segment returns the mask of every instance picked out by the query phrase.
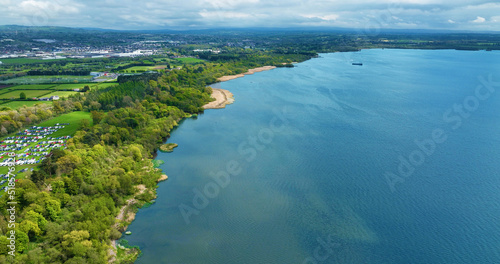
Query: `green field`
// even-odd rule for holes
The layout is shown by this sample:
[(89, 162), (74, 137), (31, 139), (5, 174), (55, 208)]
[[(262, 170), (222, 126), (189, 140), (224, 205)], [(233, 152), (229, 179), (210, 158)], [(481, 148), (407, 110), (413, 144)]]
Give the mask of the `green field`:
[(0, 92), (16, 90), (32, 90), (30, 89), (37, 90), (44, 90), (48, 89), (53, 88), (56, 86), (52, 84), (43, 84), (41, 85), (19, 85), (13, 86), (6, 88), (2, 89)]
[(166, 69), (167, 65), (156, 65), (154, 66), (135, 66), (128, 68), (123, 71), (127, 72), (142, 71), (154, 71)]
[(11, 79), (4, 81), (0, 82), (6, 84), (37, 84), (60, 83), (87, 83), (92, 81), (92, 76), (87, 76), (27, 76)]
[(91, 86), (89, 87), (92, 89), (101, 89), (106, 88), (108, 87), (117, 85), (117, 83), (113, 82), (102, 82), (104, 83), (94, 84)]
[[(96, 83), (84, 84), (84, 86), (87, 85), (89, 86), (91, 90), (94, 89), (101, 89), (106, 88), (108, 87), (117, 85), (117, 83), (115, 82), (99, 82), (101, 83)], [(59, 90), (63, 90), (58, 88), (60, 87), (59, 86), (55, 87)]]
[(0, 109), (2, 107), (8, 107), (12, 109), (18, 109), (24, 106), (26, 106), (30, 107), (35, 105), (36, 104), (52, 104), (52, 102), (48, 101), (11, 101), (0, 105)]
[(62, 115), (47, 121), (44, 121), (36, 126), (53, 126), (58, 123), (71, 123), (63, 129), (52, 134), (51, 137), (57, 137), (64, 136), (68, 135), (73, 136), (76, 132), (80, 126), (81, 122), (85, 119), (89, 120), (91, 126), (92, 124), (92, 120), (90, 112), (77, 111)]
[(75, 84), (64, 84), (56, 85), (54, 88), (54, 89), (59, 90), (68, 90), (79, 89), (83, 89), (84, 86), (88, 85), (89, 87), (93, 85), (95, 85), (95, 83), (77, 83)]
[(184, 58), (178, 58), (177, 60), (181, 62), (182, 63), (189, 63), (187, 64), (202, 62), (206, 62), (203, 60), (195, 58), (186, 57)]
[(36, 84), (16, 85), (1, 89), (0, 92), (18, 90), (32, 90), (30, 89), (37, 90), (64, 90), (83, 89), (83, 87), (87, 85), (91, 88), (103, 88), (108, 87), (114, 85), (116, 85), (116, 83), (76, 83), (74, 84)]
[(154, 63), (164, 62), (168, 62), (169, 63), (173, 61), (173, 60), (167, 57), (163, 57), (161, 58), (155, 58), (151, 59), (155, 62)]
[(47, 60), (28, 58), (9, 58), (7, 59), (0, 59), (3, 63), (4, 64), (29, 64), (42, 63), (46, 62), (59, 61), (57, 60)]
[(20, 93), (23, 92), (25, 93), (27, 98), (42, 97), (52, 92), (51, 90), (13, 90), (15, 91), (10, 91), (6, 93), (0, 94), (0, 99), (5, 99), (16, 98), (16, 99), (20, 97)]
[(44, 97), (58, 96), (61, 97), (69, 97), (67, 96), (73, 95), (78, 93), (80, 92), (70, 91), (54, 91), (50, 93), (43, 96)]
[(116, 79), (117, 78), (113, 78), (109, 76), (102, 76), (95, 78), (95, 81), (98, 82), (102, 82), (115, 81)]
[[(81, 89), (87, 85), (92, 89), (101, 89), (116, 85), (118, 83), (112, 83), (105, 82), (101, 83), (93, 83), (71, 84), (40, 84), (22, 85), (18, 85), (7, 87), (0, 89), (0, 99), (8, 100), (12, 98), (16, 100), (20, 99), (20, 93), (23, 91), (28, 99), (33, 98), (48, 97), (53, 96), (66, 97), (79, 93), (74, 91), (63, 91), (66, 90), (70, 90), (78, 88)], [(12, 109), (16, 109), (20, 108), (24, 105), (28, 106), (32, 106), (42, 101), (13, 101), (7, 102), (2, 104), (2, 101), (0, 101), (0, 107), (8, 107)], [(48, 103), (47, 101), (42, 103)]]

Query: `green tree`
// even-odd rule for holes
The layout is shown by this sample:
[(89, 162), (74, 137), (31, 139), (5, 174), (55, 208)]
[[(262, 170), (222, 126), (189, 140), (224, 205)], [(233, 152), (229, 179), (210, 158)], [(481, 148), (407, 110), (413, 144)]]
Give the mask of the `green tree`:
[[(10, 250), (7, 247), (7, 246), (9, 243), (9, 241), (6, 236), (0, 236), (0, 255), (5, 255)], [(121, 234), (120, 232), (120, 237), (119, 235), (117, 239), (120, 238)]]
[(56, 220), (61, 212), (61, 204), (58, 200), (50, 199), (45, 202), (45, 207), (49, 218), (54, 221), (55, 220)]
[(83, 109), (82, 104), (79, 102), (75, 102), (74, 104), (75, 110), (80, 111), (84, 110)]
[(68, 234), (64, 235), (61, 244), (64, 249), (71, 255), (76, 256), (84, 256), (87, 251), (92, 247), (92, 242), (87, 239), (90, 237), (88, 230), (80, 230), (78, 231), (72, 231)]
[(39, 236), (42, 232), (37, 223), (34, 222), (29, 220), (24, 220), (20, 223), (19, 227), (23, 232), (27, 233), (29, 237), (33, 239), (35, 236)]
[(35, 183), (38, 186), (42, 186), (44, 184), (46, 177), (45, 172), (40, 170), (36, 171), (33, 171), (33, 172), (30, 177), (31, 181)]
[(55, 112), (59, 114), (64, 112), (64, 109), (58, 101), (52, 101), (53, 105), (53, 108)]
[(82, 90), (82, 92), (86, 92), (90, 90), (90, 87), (87, 85), (86, 84)]
[(135, 161), (137, 162), (141, 160), (142, 158), (142, 154), (140, 148), (137, 146), (134, 146), (130, 147), (130, 153)]
[(23, 92), (21, 92), (20, 95), (20, 99), (22, 100), (26, 99), (26, 94)]
[(24, 232), (20, 230), (16, 230), (16, 250), (19, 252), (24, 252), (27, 248), (29, 243), (29, 239), (28, 235)]
[(47, 223), (47, 221), (41, 214), (36, 212), (32, 210), (31, 210), (27, 212), (25, 216), (25, 219), (30, 220), (35, 223), (37, 224), (41, 231), (44, 231), (46, 227)]
[(93, 120), (93, 124), (99, 124), (103, 118), (104, 118), (105, 114), (104, 112), (95, 111), (91, 111), (91, 116)]

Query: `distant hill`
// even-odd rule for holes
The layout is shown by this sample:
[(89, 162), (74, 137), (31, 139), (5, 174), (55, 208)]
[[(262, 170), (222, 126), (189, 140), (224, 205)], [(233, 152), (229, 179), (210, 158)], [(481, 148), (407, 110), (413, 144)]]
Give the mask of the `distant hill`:
[(102, 31), (111, 31), (113, 30), (95, 29), (90, 29), (74, 28), (68, 27), (46, 26), (30, 26), (10, 25), (0, 25), (0, 32), (5, 33), (25, 32), (36, 33), (47, 33), (51, 32), (62, 33), (83, 33), (87, 31), (89, 32)]
[[(337, 33), (361, 33), (366, 34), (370, 32), (370, 30), (352, 28), (314, 27), (292, 27), (286, 28), (264, 27), (238, 28), (217, 28), (195, 29), (154, 29), (150, 30), (146, 29), (142, 30), (120, 30), (97, 28), (80, 28), (49, 26), (31, 26), (9, 25), (0, 25), (0, 33), (13, 33), (21, 31), (33, 33), (48, 33), (52, 32), (57, 33), (80, 33), (111, 32), (134, 33), (163, 34), (203, 34), (224, 33), (247, 32), (260, 32), (264, 33), (277, 32), (287, 33), (285, 32), (314, 32)], [(447, 34), (451, 33), (480, 34), (484, 33), (489, 34), (500, 34), (500, 31), (495, 31), (475, 32), (463, 30), (446, 30), (424, 29), (379, 29), (373, 34)]]

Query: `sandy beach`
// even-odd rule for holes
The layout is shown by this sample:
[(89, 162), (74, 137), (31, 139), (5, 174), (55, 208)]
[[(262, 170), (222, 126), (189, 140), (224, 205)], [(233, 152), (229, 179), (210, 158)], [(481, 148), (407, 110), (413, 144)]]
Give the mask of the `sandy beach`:
[(220, 89), (212, 88), (213, 91), (211, 97), (216, 99), (216, 100), (207, 104), (202, 107), (205, 109), (218, 109), (225, 108), (226, 105), (231, 104), (234, 102), (234, 98), (232, 93), (226, 90), (222, 89)]
[(222, 82), (235, 79), (238, 78), (243, 77), (246, 75), (255, 74), (253, 73), (260, 72), (269, 70), (277, 68), (274, 66), (262, 66), (264, 67), (260, 67), (248, 70), (246, 73), (241, 74), (224, 76), (217, 79), (218, 81)]
[(168, 176), (166, 174), (162, 174), (160, 178), (158, 179), (158, 183), (159, 182), (163, 181), (168, 180)]

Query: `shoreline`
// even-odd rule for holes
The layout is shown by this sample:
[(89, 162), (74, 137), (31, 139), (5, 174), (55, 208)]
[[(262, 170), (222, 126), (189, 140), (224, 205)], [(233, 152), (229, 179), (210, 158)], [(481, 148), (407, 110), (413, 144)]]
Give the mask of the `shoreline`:
[[(128, 211), (125, 216), (125, 212), (133, 205), (137, 203), (135, 196), (143, 193), (146, 191), (152, 191), (141, 184), (136, 186), (138, 192), (132, 198), (127, 200), (125, 205), (121, 207), (118, 215), (115, 219), (118, 221), (112, 226), (120, 230), (119, 225), (124, 222), (128, 222), (129, 224), (123, 226), (123, 231), (122, 233), (126, 231), (131, 223), (135, 220), (136, 215), (139, 211)], [(115, 263), (117, 255), (118, 250), (117, 246), (118, 242), (122, 238), (115, 240), (111, 240), (111, 247), (108, 251), (108, 255), (111, 256), (107, 263)], [(168, 180), (168, 176), (163, 173), (157, 181), (157, 183)], [(155, 197), (148, 203), (153, 203), (156, 198), (156, 194)], [(140, 209), (143, 207), (139, 208)]]
[(223, 76), (216, 79), (220, 82), (223, 82), (239, 78), (243, 77), (246, 75), (250, 75), (259, 72), (271, 70), (276, 68), (276, 66), (264, 66), (262, 67), (261, 67), (250, 69), (246, 72), (241, 74), (231, 75)]
[[(212, 88), (211, 98), (217, 99), (203, 106), (204, 109), (223, 109), (225, 106), (234, 102), (234, 95), (228, 90), (217, 88)], [(124, 233), (135, 218), (137, 212), (128, 211), (127, 215), (124, 215), (125, 211), (137, 202), (134, 195), (131, 199), (127, 200), (125, 205), (123, 205), (115, 219), (118, 221), (112, 226), (118, 228), (120, 223), (127, 221), (129, 223), (123, 226), (122, 227)], [(259, 72), (271, 70), (276, 68), (276, 66), (264, 66), (259, 68), (250, 69), (246, 72), (242, 74), (224, 76), (217, 79), (220, 82), (227, 81), (239, 78)], [(117, 259), (118, 247), (117, 249), (118, 240), (111, 240), (111, 244), (108, 253), (109, 258), (107, 263), (115, 263)], [(143, 185), (138, 185), (138, 194), (140, 194), (147, 190), (151, 192)], [(159, 183), (168, 179), (167, 175), (162, 173), (157, 182)]]
[[(212, 88), (212, 92), (211, 97), (217, 100), (207, 104), (202, 107), (205, 109), (223, 109), (226, 105), (234, 103), (234, 95), (229, 91), (224, 89), (216, 88)], [(223, 82), (239, 78), (259, 72), (271, 70), (277, 68), (276, 66), (264, 66), (250, 69), (246, 72), (241, 74), (232, 75), (228, 75), (217, 78), (217, 81)]]
[[(120, 231), (120, 224), (126, 222), (131, 223), (135, 218), (137, 212), (129, 211), (132, 205), (136, 204), (138, 202), (135, 197), (138, 195), (140, 195), (146, 191), (150, 191), (148, 190), (145, 185), (142, 184), (135, 186), (136, 192), (133, 197), (127, 200), (125, 204), (121, 207), (119, 212), (115, 219), (116, 219), (115, 223), (113, 227)], [(111, 240), (111, 246), (108, 252), (109, 260), (108, 258), (108, 263), (115, 263), (117, 256), (118, 251), (117, 244), (119, 239), (115, 240)], [(128, 228), (129, 224), (122, 227), (124, 229), (122, 233)], [(163, 174), (162, 177), (163, 179)]]
[(212, 92), (211, 97), (217, 99), (203, 106), (204, 109), (221, 109), (226, 107), (226, 105), (231, 104), (234, 102), (234, 95), (230, 92), (227, 90), (216, 88), (212, 88)]

